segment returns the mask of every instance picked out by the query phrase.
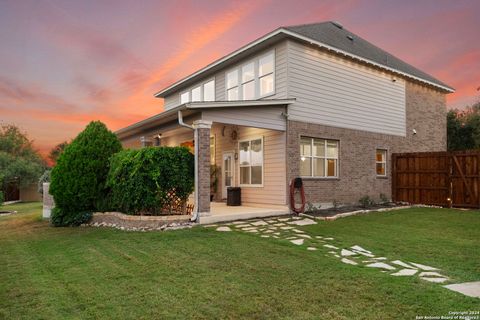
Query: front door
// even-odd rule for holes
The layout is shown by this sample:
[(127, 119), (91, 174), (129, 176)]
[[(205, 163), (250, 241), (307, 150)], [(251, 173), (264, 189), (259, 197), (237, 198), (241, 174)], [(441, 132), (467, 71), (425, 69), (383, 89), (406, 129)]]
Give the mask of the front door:
[(227, 198), (227, 188), (233, 186), (234, 184), (234, 153), (232, 152), (224, 152), (222, 158), (222, 198), (225, 199)]

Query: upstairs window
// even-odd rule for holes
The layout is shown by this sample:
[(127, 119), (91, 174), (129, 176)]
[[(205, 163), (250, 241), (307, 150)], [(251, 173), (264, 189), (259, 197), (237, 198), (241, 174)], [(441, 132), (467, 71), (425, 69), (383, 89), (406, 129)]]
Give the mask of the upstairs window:
[(195, 87), (197, 88), (192, 89), (191, 94), (191, 101), (194, 102), (202, 101), (201, 92), (201, 86)]
[(191, 102), (214, 101), (215, 101), (215, 81), (216, 80), (212, 79), (191, 89), (191, 90), (184, 92), (180, 94), (180, 104)]
[(231, 101), (238, 100), (239, 100), (239, 91), (238, 84), (239, 86), (238, 79), (239, 73), (237, 69), (236, 69), (232, 71), (228, 73), (227, 73), (226, 77), (227, 89), (227, 100)]
[(387, 150), (381, 149), (377, 149), (376, 152), (376, 172), (377, 176), (381, 177), (385, 177), (386, 175), (386, 169), (387, 159), (386, 161), (387, 154)]
[(190, 102), (190, 92), (187, 91), (187, 92), (182, 93), (180, 97), (181, 99), (180, 103), (182, 104)]
[(300, 140), (300, 175), (304, 177), (327, 177), (329, 178), (338, 177), (338, 141), (334, 140), (318, 139), (314, 138), (302, 137)]
[(215, 82), (216, 81), (212, 80), (203, 85), (203, 89), (204, 97), (203, 101), (215, 101)]
[(259, 78), (260, 86), (259, 84), (260, 92), (260, 97), (261, 97), (274, 93), (274, 61), (273, 52), (259, 59)]
[(226, 73), (226, 97), (228, 101), (239, 100), (253, 100), (274, 94), (275, 90), (274, 80), (275, 76), (275, 64), (274, 51), (272, 51), (258, 58), (248, 62), (231, 71)]

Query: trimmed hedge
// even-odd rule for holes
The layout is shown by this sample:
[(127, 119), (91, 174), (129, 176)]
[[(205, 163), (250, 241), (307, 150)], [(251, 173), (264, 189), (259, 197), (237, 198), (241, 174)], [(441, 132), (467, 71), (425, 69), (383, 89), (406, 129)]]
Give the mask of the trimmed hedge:
[(56, 226), (78, 225), (89, 220), (89, 212), (96, 211), (103, 203), (109, 194), (105, 186), (109, 167), (109, 158), (122, 149), (121, 144), (116, 135), (109, 131), (105, 125), (99, 121), (90, 123), (65, 149), (60, 155), (55, 166), (52, 170), (51, 177), (50, 192), (54, 197), (56, 209), (52, 213), (51, 223)]
[(139, 214), (143, 213), (160, 214), (163, 207), (168, 203), (168, 193), (172, 191), (182, 200), (186, 200), (193, 190), (194, 186), (194, 157), (186, 147), (147, 147), (137, 150), (123, 150), (112, 157), (107, 181), (107, 185), (111, 190), (111, 196), (112, 206), (118, 210), (130, 214)]

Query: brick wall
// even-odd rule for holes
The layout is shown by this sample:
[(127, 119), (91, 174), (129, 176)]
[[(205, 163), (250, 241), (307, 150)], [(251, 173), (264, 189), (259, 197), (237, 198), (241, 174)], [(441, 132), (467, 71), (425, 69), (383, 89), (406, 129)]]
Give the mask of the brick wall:
[[(292, 121), (288, 121), (287, 130), (287, 183), (293, 178), (299, 176), (300, 155), (299, 150), (300, 136), (305, 136), (339, 140), (339, 168), (338, 179), (322, 179), (318, 178), (304, 179), (304, 183), (307, 201), (314, 203), (338, 201), (345, 203), (354, 203), (365, 194), (378, 200), (380, 192), (391, 198), (391, 154), (397, 152), (441, 151), (446, 150), (446, 112), (445, 95), (436, 91), (417, 84), (407, 83), (406, 90), (406, 137), (381, 134), (357, 130), (346, 129), (314, 124)], [(387, 172), (387, 178), (377, 178), (375, 168), (375, 157), (376, 149), (388, 149)], [(413, 128), (418, 133), (413, 135)]]

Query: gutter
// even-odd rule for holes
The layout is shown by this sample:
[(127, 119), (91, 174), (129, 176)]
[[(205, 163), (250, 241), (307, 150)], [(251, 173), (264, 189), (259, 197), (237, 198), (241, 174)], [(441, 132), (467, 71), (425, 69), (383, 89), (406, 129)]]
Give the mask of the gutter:
[(198, 208), (198, 195), (199, 197), (198, 188), (198, 149), (197, 151), (198, 145), (197, 141), (198, 139), (198, 131), (194, 129), (194, 127), (185, 123), (183, 120), (182, 110), (178, 110), (178, 122), (180, 126), (193, 130), (194, 130), (194, 141), (195, 145), (194, 164), (194, 187), (195, 199), (193, 214), (191, 218), (190, 217), (190, 221), (194, 222), (198, 220), (199, 219)]

